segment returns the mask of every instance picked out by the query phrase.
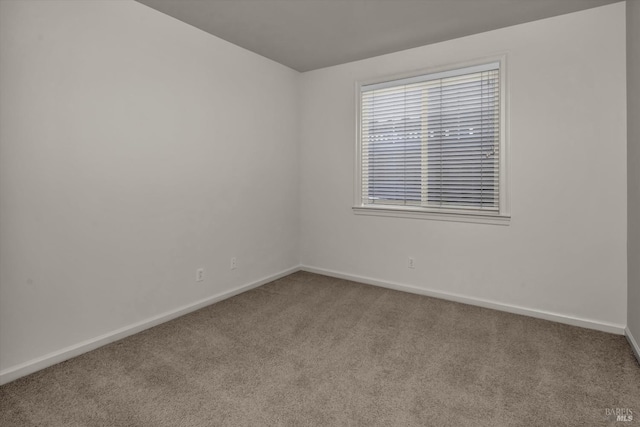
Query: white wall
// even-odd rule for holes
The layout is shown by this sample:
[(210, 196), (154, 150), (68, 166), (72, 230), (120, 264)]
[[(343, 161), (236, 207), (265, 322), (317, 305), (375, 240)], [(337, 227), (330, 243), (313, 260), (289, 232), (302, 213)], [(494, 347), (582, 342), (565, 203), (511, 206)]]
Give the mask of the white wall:
[[(621, 3), (315, 71), (301, 75), (301, 264), (347, 275), (412, 286), (419, 290), (435, 291), (532, 309), (579, 320), (578, 324), (621, 332), (626, 322), (626, 214), (625, 5)], [(353, 215), (353, 196), (355, 120), (355, 81), (475, 59), (504, 52), (508, 54), (511, 197), (512, 222), (505, 226)], [(416, 270), (406, 269), (408, 255), (416, 258)]]
[(628, 314), (627, 325), (636, 343), (636, 350), (640, 358), (640, 200), (640, 120), (640, 58), (640, 1), (627, 1), (627, 89), (628, 93), (627, 102), (628, 128), (628, 235)]
[[(300, 262), (311, 267), (480, 300), (544, 311), (618, 329), (626, 323), (626, 148), (624, 4), (617, 4), (298, 75), (292, 71), (132, 1), (42, 1), (0, 1), (0, 382), (70, 351), (153, 319), (287, 271)], [(356, 216), (351, 212), (355, 126), (354, 81), (502, 53), (509, 54), (512, 225), (507, 226)], [(629, 328), (640, 331), (637, 271), (629, 269)], [(637, 175), (630, 167), (630, 216), (638, 217)], [(638, 258), (636, 226), (630, 221), (629, 260)], [(204, 283), (193, 281), (198, 266), (207, 270)], [(638, 149), (630, 140), (630, 162), (638, 163)], [(229, 271), (229, 258), (237, 255), (240, 268)], [(637, 100), (638, 85), (630, 79), (630, 96)], [(405, 268), (408, 255), (416, 258), (416, 270)], [(637, 123), (630, 121), (629, 135), (638, 135)]]
[[(9, 380), (12, 372), (35, 359), (82, 344), (97, 337), (273, 275), (298, 265), (297, 110), (297, 72), (223, 41), (133, 1), (44, 1), (0, 1), (0, 195), (0, 369)], [(194, 282), (197, 267), (205, 267), (205, 282)], [(230, 257), (238, 256), (239, 269), (230, 272)]]

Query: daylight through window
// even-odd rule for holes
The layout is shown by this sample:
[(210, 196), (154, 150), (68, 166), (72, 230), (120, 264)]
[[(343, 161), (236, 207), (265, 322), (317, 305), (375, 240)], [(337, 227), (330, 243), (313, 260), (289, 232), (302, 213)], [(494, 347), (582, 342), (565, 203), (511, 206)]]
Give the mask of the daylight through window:
[(360, 95), (360, 193), (362, 206), (382, 206), (389, 205), (431, 210), (456, 209), (500, 213), (500, 123), (501, 117), (500, 62), (495, 62), (466, 68), (361, 86)]

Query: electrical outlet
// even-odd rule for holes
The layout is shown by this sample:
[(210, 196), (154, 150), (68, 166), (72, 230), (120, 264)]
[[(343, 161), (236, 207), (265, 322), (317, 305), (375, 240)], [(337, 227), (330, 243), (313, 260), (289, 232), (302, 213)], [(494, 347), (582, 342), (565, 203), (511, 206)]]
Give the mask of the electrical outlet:
[(204, 269), (202, 268), (200, 268), (196, 270), (196, 281), (198, 282), (202, 282), (204, 279)]
[(231, 270), (235, 270), (237, 267), (237, 259), (236, 257), (232, 257), (230, 263), (230, 268)]
[(415, 269), (415, 259), (411, 257), (409, 257), (407, 267), (410, 269)]

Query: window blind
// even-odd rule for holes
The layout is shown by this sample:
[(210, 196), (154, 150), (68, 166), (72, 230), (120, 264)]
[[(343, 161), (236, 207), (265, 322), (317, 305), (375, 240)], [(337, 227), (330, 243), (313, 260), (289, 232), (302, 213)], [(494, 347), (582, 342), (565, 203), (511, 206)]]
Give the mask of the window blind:
[(361, 192), (363, 205), (398, 205), (431, 208), (465, 209), (499, 211), (500, 87), (499, 62), (466, 68), (362, 86), (360, 128)]

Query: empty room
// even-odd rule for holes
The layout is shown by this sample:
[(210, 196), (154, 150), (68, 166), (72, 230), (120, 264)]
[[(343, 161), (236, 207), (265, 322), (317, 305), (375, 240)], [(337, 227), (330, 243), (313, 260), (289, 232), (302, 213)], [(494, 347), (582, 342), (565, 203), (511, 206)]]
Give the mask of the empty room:
[(640, 0), (0, 0), (0, 426), (640, 426)]

